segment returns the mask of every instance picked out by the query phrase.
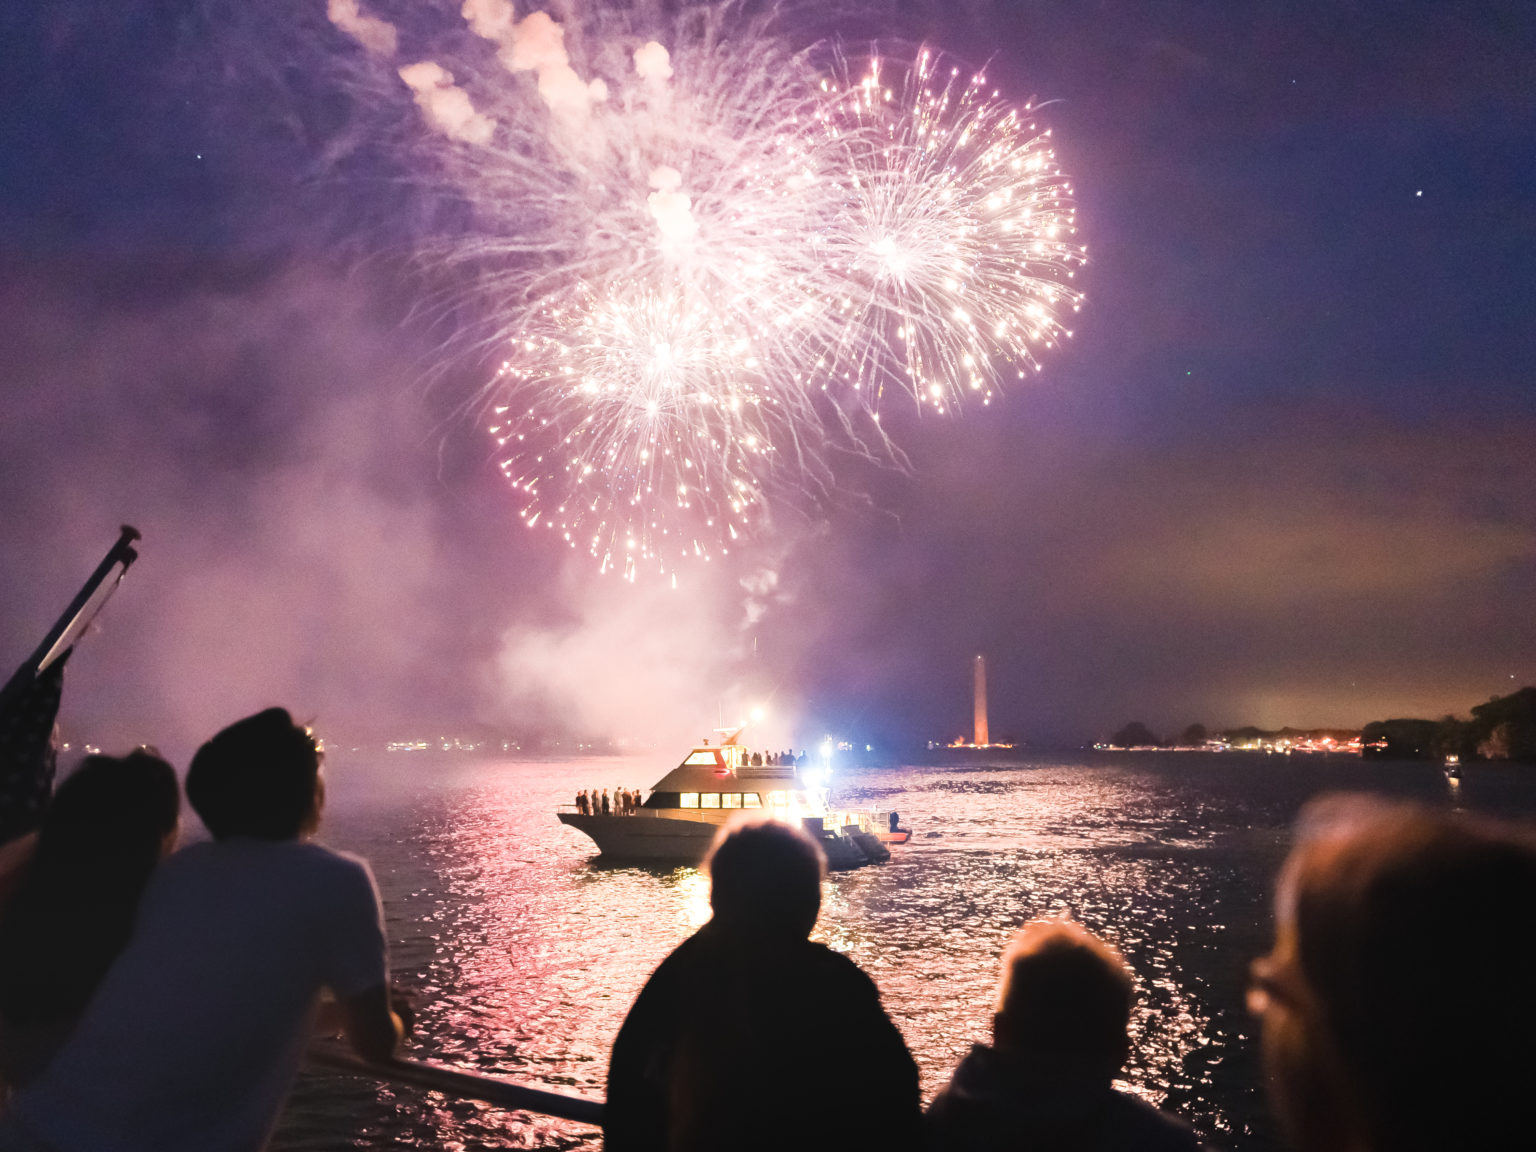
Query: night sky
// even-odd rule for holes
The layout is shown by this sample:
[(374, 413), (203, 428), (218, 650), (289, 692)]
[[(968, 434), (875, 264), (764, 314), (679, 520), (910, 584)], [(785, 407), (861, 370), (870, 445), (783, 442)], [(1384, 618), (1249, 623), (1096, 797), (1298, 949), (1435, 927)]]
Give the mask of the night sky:
[(1003, 2), (863, 8), (788, 20), (791, 33), (928, 40), (980, 64), (1011, 98), (1041, 98), (1081, 206), (1087, 300), (1070, 345), (988, 411), (903, 428), (912, 472), (853, 477), (870, 494), (808, 517), (786, 509), (758, 545), (699, 571), (681, 590), (599, 576), (594, 561), (522, 528), (478, 422), (465, 415), (484, 366), (440, 354), (451, 319), (422, 305), (441, 285), (408, 258), (419, 222), (388, 152), (355, 145), (379, 110), (348, 108), (334, 81), (350, 46), (324, 23), (324, 0), (262, 4), (39, 0), (0, 14), (0, 524), (0, 659), (21, 659), (126, 520), (144, 530), (143, 558), (72, 666), (63, 719), (104, 741), (152, 741), (178, 753), (225, 722), (274, 701), (333, 730), (394, 736), (476, 722), (670, 741), (691, 738), (752, 701), (771, 700), (767, 742), (807, 744), (828, 731), (883, 743), (955, 736), (968, 727), (970, 656), (988, 654), (994, 731), (1042, 742), (1093, 740), (1136, 718), (1165, 733), (1189, 723), (1354, 726), (1392, 715), (1440, 716), (1536, 679), (1536, 10), (1528, 3)]

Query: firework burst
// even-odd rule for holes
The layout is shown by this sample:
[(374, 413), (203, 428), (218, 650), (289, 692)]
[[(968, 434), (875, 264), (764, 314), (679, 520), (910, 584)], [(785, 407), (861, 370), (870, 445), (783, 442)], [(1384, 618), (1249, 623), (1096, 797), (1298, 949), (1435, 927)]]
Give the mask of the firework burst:
[(711, 558), (760, 528), (776, 500), (830, 487), (829, 445), (889, 461), (901, 455), (880, 429), (881, 408), (898, 396), (946, 412), (974, 398), (986, 404), (1005, 375), (1023, 375), (1066, 331), (1063, 318), (1081, 302), (1071, 278), (1081, 259), (1069, 189), (1030, 108), (1013, 109), (978, 76), (966, 81), (925, 49), (909, 67), (876, 57), (816, 66), (823, 50), (792, 51), (766, 21), (729, 6), (694, 6), (662, 18), (635, 8), (595, 8), (561, 26), (542, 11), (516, 18), (507, 0), (467, 0), (462, 13), (471, 33), (453, 51), (402, 63), (398, 31), (351, 0), (330, 0), (329, 16), (408, 86), (426, 124), (424, 165), (475, 213), (472, 232), (455, 236), (434, 255), (462, 265), (495, 321), (485, 341), (502, 365), (485, 392), (502, 470), (522, 501), (522, 518), (627, 575)]
[(1048, 129), (1041, 130), (1029, 106), (1013, 108), (979, 74), (968, 78), (925, 49), (909, 67), (872, 57), (856, 81), (839, 88), (828, 82), (832, 123), (852, 135), (848, 203), (829, 233), (828, 256), (842, 274), (839, 336), (825, 358), (831, 380), (858, 393), (876, 412), (893, 385), (901, 395), (942, 412), (975, 399), (989, 404), (999, 381), (1040, 367), (1038, 354), (1071, 334), (1062, 321), (1081, 305), (1081, 293), (1071, 284), (1082, 261), (1070, 188), (1056, 164)]

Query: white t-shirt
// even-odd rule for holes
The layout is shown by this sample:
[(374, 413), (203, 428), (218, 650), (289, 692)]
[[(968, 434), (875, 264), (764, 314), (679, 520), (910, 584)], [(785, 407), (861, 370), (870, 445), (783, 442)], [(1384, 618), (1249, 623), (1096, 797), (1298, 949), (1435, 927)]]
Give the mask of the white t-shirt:
[(235, 839), (186, 847), (161, 864), (146, 891), (133, 937), (93, 999), (75, 1033), (42, 1077), (16, 1098), (16, 1119), (60, 1152), (252, 1152), (265, 1146), (307, 1042), (318, 993), (325, 986), (344, 999), (386, 982), (385, 948), (379, 899), (366, 863), (310, 843)]

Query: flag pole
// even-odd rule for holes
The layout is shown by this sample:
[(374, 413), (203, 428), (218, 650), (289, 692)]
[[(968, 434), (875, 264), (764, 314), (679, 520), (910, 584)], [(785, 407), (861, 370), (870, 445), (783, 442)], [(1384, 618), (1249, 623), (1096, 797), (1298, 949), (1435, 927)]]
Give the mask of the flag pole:
[[(142, 539), (142, 534), (131, 525), (121, 525), (120, 536), (30, 657), (18, 670), (18, 675), (36, 676), (53, 664), (73, 642), (75, 627), (85, 609), (117, 566), (122, 565), (116, 579), (121, 579), (138, 556), (134, 543)], [(68, 638), (69, 644), (62, 643)]]
[(31, 656), (16, 669), (0, 691), (0, 844), (6, 844), (35, 829), (50, 800), (56, 765), (53, 734), (62, 691), (63, 661), (137, 557), (133, 544), (142, 537), (134, 527), (123, 525), (118, 539)]

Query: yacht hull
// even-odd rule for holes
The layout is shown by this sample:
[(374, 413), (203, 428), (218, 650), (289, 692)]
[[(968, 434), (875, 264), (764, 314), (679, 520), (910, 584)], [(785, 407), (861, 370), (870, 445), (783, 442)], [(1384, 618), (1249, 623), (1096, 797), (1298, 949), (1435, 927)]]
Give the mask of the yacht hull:
[(585, 834), (596, 844), (600, 855), (618, 860), (667, 862), (693, 864), (702, 862), (719, 824), (699, 820), (675, 819), (645, 815), (609, 816), (561, 812), (559, 818), (561, 822)]
[[(625, 816), (559, 812), (558, 817), (561, 822), (583, 833), (593, 841), (602, 857), (613, 861), (694, 864), (702, 862), (719, 828), (726, 820), (677, 819), (643, 813)], [(835, 871), (849, 869), (889, 859), (889, 851), (874, 837), (864, 833), (841, 835), (828, 831), (819, 836), (830, 869)]]

